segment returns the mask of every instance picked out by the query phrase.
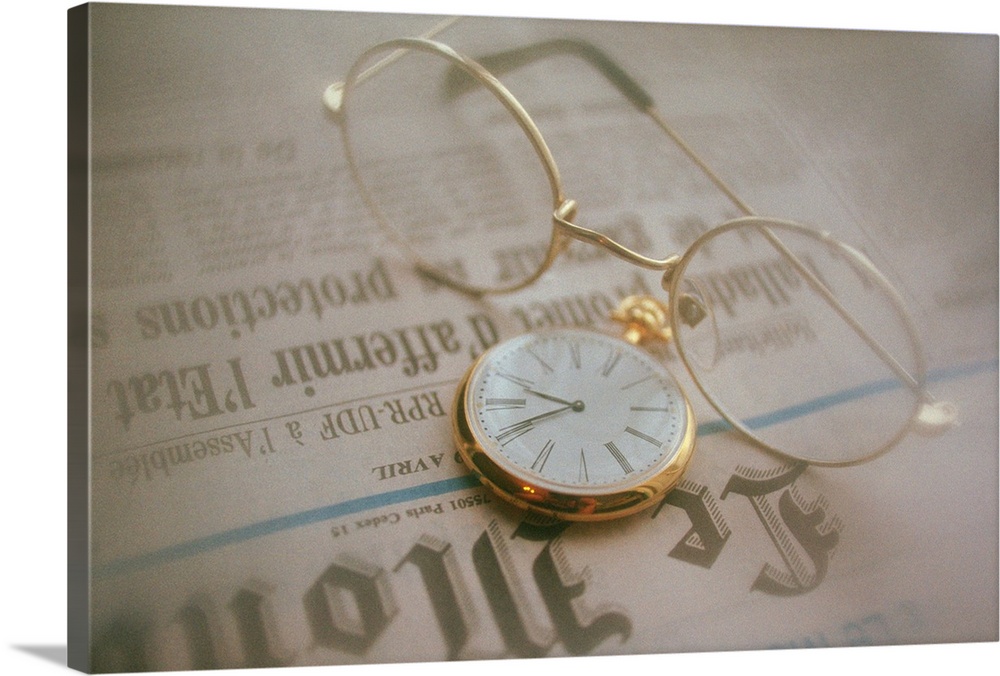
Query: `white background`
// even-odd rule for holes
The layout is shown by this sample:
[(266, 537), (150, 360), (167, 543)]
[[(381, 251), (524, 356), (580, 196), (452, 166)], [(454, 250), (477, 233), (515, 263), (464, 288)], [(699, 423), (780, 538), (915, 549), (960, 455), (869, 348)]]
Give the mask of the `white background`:
[[(58, 0), (20, 1), (6, 5), (2, 25), (2, 110), (4, 226), (0, 312), (3, 340), (0, 358), (2, 417), (5, 429), (0, 446), (4, 525), (2, 541), (3, 593), (0, 603), (0, 664), (6, 674), (48, 674), (64, 672), (66, 637), (66, 119), (66, 10), (75, 3)], [(952, 0), (930, 3), (841, 0), (821, 8), (802, 2), (709, 0), (681, 3), (657, 3), (646, 0), (615, 0), (603, 3), (575, 2), (566, 7), (553, 0), (488, 0), (484, 2), (429, 0), (359, 2), (343, 0), (323, 3), (314, 0), (249, 2), (161, 0), (160, 4), (181, 4), (390, 11), (683, 22), (990, 33), (998, 33), (997, 10), (982, 0)], [(614, 670), (748, 669), (755, 671), (798, 668), (820, 675), (858, 669), (871, 674), (874, 666), (923, 673), (956, 667), (978, 673), (982, 663), (997, 665), (1000, 647), (996, 644), (669, 656), (532, 661), (517, 665), (520, 671), (539, 674), (553, 669)], [(347, 667), (288, 670), (254, 670), (253, 674), (330, 673), (342, 674), (465, 673), (469, 665), (451, 664), (398, 667)], [(477, 673), (498, 674), (512, 664), (476, 664)]]

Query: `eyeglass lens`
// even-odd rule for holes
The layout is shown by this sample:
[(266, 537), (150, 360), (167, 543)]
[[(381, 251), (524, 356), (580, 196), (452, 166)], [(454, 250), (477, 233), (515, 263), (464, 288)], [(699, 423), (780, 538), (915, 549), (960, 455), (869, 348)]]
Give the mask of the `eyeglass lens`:
[[(906, 429), (921, 399), (920, 390), (907, 378), (922, 379), (920, 349), (902, 306), (882, 276), (855, 251), (810, 229), (773, 224), (764, 229), (751, 221), (745, 226), (717, 228), (688, 251), (678, 291), (693, 295), (707, 310), (706, 317), (693, 325), (677, 322), (678, 349), (703, 392), (725, 416), (766, 446), (799, 459), (828, 464), (845, 464), (865, 459), (887, 447)], [(862, 329), (857, 331), (814, 286), (809, 277), (821, 283)], [(788, 252), (776, 248), (769, 237), (777, 237)]]
[[(528, 138), (498, 98), (480, 82), (439, 54), (408, 50), (398, 61), (350, 89), (345, 96), (345, 135), (361, 188), (389, 233), (426, 266), (436, 269), (436, 274), (481, 289), (516, 287), (537, 272), (544, 261), (552, 235), (551, 220), (555, 202), (545, 170)], [(370, 55), (369, 64), (386, 55), (382, 52)]]

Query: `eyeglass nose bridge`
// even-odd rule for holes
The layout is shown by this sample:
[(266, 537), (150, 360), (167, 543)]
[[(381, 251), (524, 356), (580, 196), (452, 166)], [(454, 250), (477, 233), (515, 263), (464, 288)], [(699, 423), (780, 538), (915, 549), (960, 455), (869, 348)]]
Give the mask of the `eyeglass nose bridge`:
[(575, 200), (565, 199), (553, 212), (553, 223), (558, 237), (576, 240), (600, 247), (620, 259), (643, 268), (663, 272), (661, 283), (665, 290), (669, 290), (673, 273), (681, 259), (681, 255), (673, 254), (661, 259), (648, 257), (629, 248), (610, 237), (596, 231), (579, 225), (573, 222), (578, 212), (578, 206)]

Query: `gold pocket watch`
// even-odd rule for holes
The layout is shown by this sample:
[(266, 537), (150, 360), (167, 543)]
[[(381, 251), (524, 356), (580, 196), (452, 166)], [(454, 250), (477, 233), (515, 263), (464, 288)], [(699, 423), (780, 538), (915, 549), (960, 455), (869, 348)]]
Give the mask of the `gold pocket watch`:
[(491, 348), (472, 365), (459, 385), (452, 411), (455, 442), (465, 463), (483, 483), (514, 505), (566, 520), (602, 520), (628, 515), (655, 504), (679, 482), (695, 449), (696, 423), (690, 404), (676, 379), (658, 359), (633, 343), (603, 333), (579, 329), (557, 329), (514, 337)]

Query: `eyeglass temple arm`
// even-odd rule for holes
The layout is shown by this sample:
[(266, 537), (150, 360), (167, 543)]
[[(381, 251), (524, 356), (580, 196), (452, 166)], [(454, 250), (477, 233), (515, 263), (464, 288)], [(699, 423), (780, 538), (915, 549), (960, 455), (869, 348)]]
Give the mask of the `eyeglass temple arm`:
[[(753, 209), (738, 196), (676, 132), (661, 115), (652, 96), (632, 77), (608, 55), (592, 43), (577, 38), (557, 38), (477, 58), (479, 63), (498, 76), (555, 55), (568, 55), (580, 58), (600, 73), (633, 105), (655, 123), (732, 203), (743, 215), (750, 216), (756, 215)], [(458, 96), (473, 84), (456, 72), (450, 72), (445, 83), (446, 97)]]
[[(554, 55), (569, 54), (576, 56), (586, 61), (603, 75), (634, 105), (643, 112), (654, 105), (652, 97), (629, 75), (606, 54), (594, 45), (583, 40), (563, 38), (546, 41), (493, 54), (477, 59), (480, 64), (498, 76), (518, 69), (531, 63)], [(466, 80), (460, 79), (458, 73), (451, 73), (446, 84), (446, 90), (452, 97), (460, 94), (472, 85)]]

